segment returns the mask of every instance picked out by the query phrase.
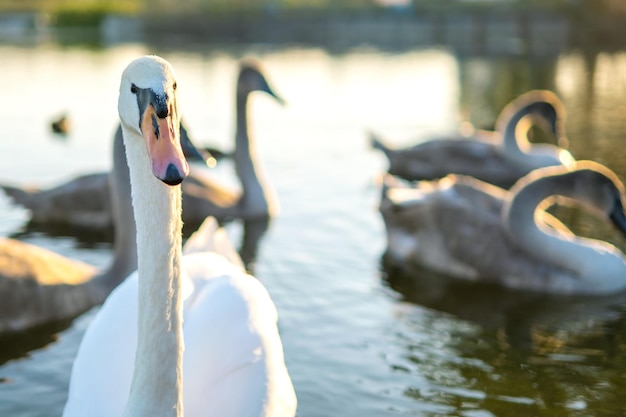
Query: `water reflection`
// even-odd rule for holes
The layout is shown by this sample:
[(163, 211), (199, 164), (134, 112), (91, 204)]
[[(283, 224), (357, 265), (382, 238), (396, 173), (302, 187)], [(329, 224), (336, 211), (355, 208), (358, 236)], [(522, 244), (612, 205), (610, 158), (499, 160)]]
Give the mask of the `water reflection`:
[(69, 237), (75, 239), (78, 245), (85, 248), (101, 246), (111, 248), (114, 240), (114, 233), (112, 229), (106, 229), (94, 231), (82, 228), (65, 225), (59, 225), (47, 223), (37, 223), (30, 220), (17, 230), (9, 234), (9, 237), (20, 240), (26, 240), (41, 234), (52, 237)]
[[(447, 404), (464, 415), (463, 410), (480, 410), (487, 415), (533, 415), (542, 416), (569, 415), (577, 409), (596, 409), (600, 400), (606, 409), (619, 413), (622, 403), (612, 382), (621, 375), (619, 369), (625, 365), (626, 345), (623, 341), (626, 293), (607, 297), (567, 298), (508, 290), (498, 287), (464, 282), (419, 269), (401, 271), (388, 265), (383, 258), (384, 281), (401, 294), (403, 300), (420, 306), (428, 311), (444, 312), (444, 315), (428, 313), (429, 322), (424, 322), (423, 311), (406, 308), (403, 317), (403, 332), (398, 334), (396, 342), (405, 346), (405, 354), (396, 356), (390, 366), (427, 379), (407, 389), (406, 395), (417, 401), (433, 401)], [(595, 387), (591, 396), (585, 387)], [(424, 333), (431, 334), (431, 339), (423, 337)]]
[(266, 233), (269, 228), (271, 219), (269, 218), (265, 218), (252, 220), (247, 220), (243, 222), (243, 233), (239, 250), (239, 253), (246, 268), (251, 274), (254, 274), (254, 268), (257, 257), (260, 242), (262, 238)]
[(554, 326), (558, 329), (575, 332), (578, 326), (588, 326), (595, 322), (603, 322), (616, 319), (622, 315), (620, 306), (626, 301), (626, 292), (608, 296), (586, 297), (571, 297), (512, 290), (499, 286), (480, 283), (473, 283), (449, 277), (420, 268), (402, 269), (395, 267), (383, 257), (381, 263), (383, 267), (385, 282), (392, 288), (402, 294), (405, 300), (433, 309), (452, 314), (460, 319), (480, 324), (482, 328), (500, 332), (502, 337), (501, 341), (514, 349), (532, 352), (540, 348), (537, 344), (538, 339), (534, 333), (536, 327)]
[(458, 58), (461, 93), (459, 101), (462, 114), (470, 121), (480, 128), (492, 129), (494, 121), (502, 108), (513, 99), (531, 89), (545, 89), (555, 91), (554, 78), (559, 57), (535, 57), (499, 58), (491, 59), (474, 57)]
[[(57, 341), (59, 337), (59, 333), (68, 328), (71, 324), (72, 320), (65, 320), (54, 322), (39, 326), (35, 328), (31, 328), (27, 331), (11, 333), (4, 333), (0, 335), (0, 366), (9, 361), (25, 357), (31, 352), (42, 348)], [(0, 383), (2, 378), (0, 377)]]

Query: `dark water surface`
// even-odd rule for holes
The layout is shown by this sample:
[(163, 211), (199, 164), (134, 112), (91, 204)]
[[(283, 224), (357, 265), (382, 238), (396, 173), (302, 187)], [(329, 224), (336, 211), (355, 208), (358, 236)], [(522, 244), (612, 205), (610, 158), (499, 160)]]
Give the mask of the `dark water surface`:
[[(138, 54), (157, 53), (171, 61), (177, 71), (183, 113), (195, 141), (231, 150), (234, 127), (234, 87), (238, 58), (251, 55), (261, 60), (276, 90), (288, 103), (284, 109), (265, 97), (255, 97), (251, 103), (252, 126), (266, 170), (278, 194), (282, 209), (260, 244), (255, 274), (267, 287), (278, 308), (286, 359), (299, 399), (299, 417), (356, 416), (618, 416), (626, 411), (626, 325), (624, 321), (626, 297), (562, 299), (459, 283), (418, 270), (411, 275), (381, 270), (381, 256), (385, 247), (384, 228), (377, 211), (379, 175), (386, 166), (381, 156), (368, 148), (365, 130), (370, 127), (388, 136), (395, 144), (409, 144), (433, 133), (452, 130), (464, 118), (482, 127), (491, 126), (501, 107), (512, 97), (531, 88), (553, 88), (563, 99), (569, 112), (568, 133), (573, 156), (603, 162), (626, 180), (625, 134), (626, 130), (626, 53), (583, 54), (575, 51), (550, 59), (458, 58), (441, 49), (387, 53), (365, 49), (331, 55), (320, 49), (253, 47), (231, 51), (227, 48), (183, 51), (132, 45), (96, 50), (47, 45), (35, 47), (0, 46), (1, 101), (0, 180), (51, 185), (81, 173), (107, 169), (111, 163), (110, 146), (117, 119), (116, 106), (119, 75), (127, 63)], [(58, 416), (63, 408), (72, 361), (84, 330), (95, 313), (96, 308), (68, 324), (18, 338), (0, 340), (0, 416)], [(0, 194), (0, 235), (11, 235), (93, 264), (105, 265), (110, 258), (110, 243), (24, 231), (28, 214)], [(626, 249), (626, 240), (591, 215), (566, 209), (561, 215), (580, 233), (602, 237)], [(74, 127), (66, 140), (49, 134), (48, 121), (64, 110), (69, 113)], [(228, 162), (215, 173), (236, 185)], [(237, 244), (243, 232), (236, 223), (227, 229)]]

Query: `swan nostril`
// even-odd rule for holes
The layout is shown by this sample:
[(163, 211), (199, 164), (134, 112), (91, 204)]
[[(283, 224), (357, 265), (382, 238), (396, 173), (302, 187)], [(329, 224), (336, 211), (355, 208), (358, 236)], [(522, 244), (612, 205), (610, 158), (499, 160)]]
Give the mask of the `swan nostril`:
[(156, 113), (158, 118), (162, 119), (166, 118), (169, 114), (169, 111), (167, 107), (163, 107), (159, 109), (158, 108)]
[(166, 172), (165, 177), (160, 180), (169, 185), (177, 185), (181, 183), (186, 176), (180, 172), (174, 165), (170, 163), (167, 168)]

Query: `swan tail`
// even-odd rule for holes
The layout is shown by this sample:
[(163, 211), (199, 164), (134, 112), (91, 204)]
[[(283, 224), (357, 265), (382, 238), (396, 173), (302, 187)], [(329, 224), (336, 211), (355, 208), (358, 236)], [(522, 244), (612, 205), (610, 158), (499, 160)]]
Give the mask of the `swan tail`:
[(30, 206), (34, 192), (37, 192), (32, 190), (1, 184), (0, 183), (0, 187), (8, 197), (12, 199), (15, 203), (26, 207), (28, 208)]
[(208, 216), (195, 233), (191, 235), (183, 247), (183, 253), (188, 254), (207, 251), (214, 252), (223, 256), (235, 265), (239, 266), (245, 270), (244, 265), (239, 255), (232, 244), (225, 230), (219, 226), (217, 221), (213, 216)]
[(381, 151), (387, 155), (390, 153), (390, 149), (385, 145), (382, 139), (379, 135), (374, 132), (370, 130), (368, 133), (369, 138), (371, 147), (374, 149), (376, 149)]

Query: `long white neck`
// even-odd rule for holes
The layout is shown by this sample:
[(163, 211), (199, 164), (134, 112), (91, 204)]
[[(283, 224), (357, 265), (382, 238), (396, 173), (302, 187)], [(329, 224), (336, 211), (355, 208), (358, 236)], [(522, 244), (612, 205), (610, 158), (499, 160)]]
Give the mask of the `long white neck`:
[(124, 127), (124, 137), (130, 172), (132, 198), (137, 230), (138, 276), (138, 340), (133, 378), (129, 398), (124, 413), (125, 417), (145, 416), (158, 417), (182, 417), (182, 356), (183, 350), (181, 280), (181, 258), (182, 246), (181, 193), (180, 186), (167, 186), (154, 177), (145, 145), (141, 137)]
[(264, 214), (271, 210), (274, 204), (272, 195), (272, 191), (266, 178), (258, 158), (256, 143), (252, 137), (250, 137), (248, 127), (248, 111), (247, 106), (249, 93), (238, 93), (236, 101), (236, 141), (234, 157), (235, 161), (235, 168), (242, 185), (243, 192), (240, 204), (243, 211), (248, 215), (257, 213)]
[(506, 203), (503, 216), (509, 234), (513, 241), (527, 253), (549, 264), (570, 272), (578, 281), (576, 285), (580, 288), (591, 288), (598, 293), (624, 287), (623, 275), (626, 271), (623, 255), (613, 246), (605, 242), (576, 236), (571, 234), (560, 234), (541, 220), (542, 204), (546, 207), (547, 197), (558, 196), (576, 200), (578, 195), (574, 182), (568, 180), (567, 175), (576, 175), (576, 171), (565, 175), (544, 177), (527, 184), (516, 192), (511, 200)]

